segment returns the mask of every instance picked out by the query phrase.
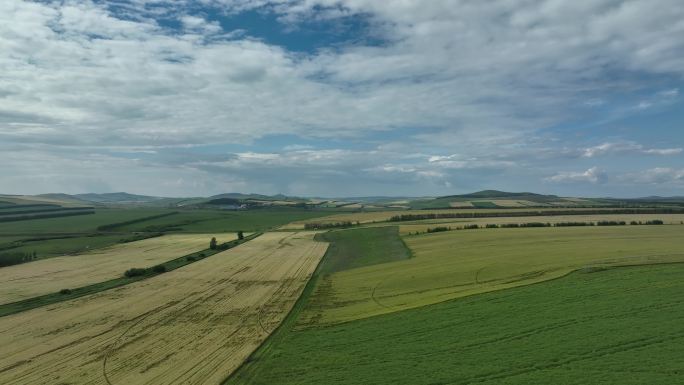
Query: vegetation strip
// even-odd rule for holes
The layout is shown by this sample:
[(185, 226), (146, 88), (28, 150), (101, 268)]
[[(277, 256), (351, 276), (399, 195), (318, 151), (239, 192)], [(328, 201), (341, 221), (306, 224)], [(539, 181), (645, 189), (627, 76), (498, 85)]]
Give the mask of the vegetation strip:
[[(452, 226), (437, 226), (433, 228), (428, 227), (425, 231), (425, 233), (432, 233), (456, 230), (481, 229), (502, 228), (520, 228), (543, 227), (572, 227), (595, 226), (624, 226), (628, 224), (626, 221), (598, 221), (596, 222), (559, 222), (555, 223), (543, 222), (512, 223), (496, 224), (486, 224), (481, 226), (477, 224), (467, 224), (467, 225), (451, 227)], [(653, 220), (643, 221), (630, 221), (629, 225), (633, 226), (646, 225), (663, 225), (664, 221), (657, 219)], [(420, 234), (419, 230), (415, 234), (416, 235)], [(413, 233), (409, 232), (409, 235), (414, 235)]]
[(98, 283), (77, 288), (64, 288), (60, 292), (48, 294), (16, 302), (0, 305), (0, 317), (14, 314), (39, 307), (64, 301), (100, 292), (106, 290), (123, 286), (135, 282), (146, 279), (165, 272), (171, 271), (210, 256), (229, 249), (260, 236), (263, 233), (254, 233), (241, 240), (234, 240), (221, 244), (215, 249), (207, 249), (185, 255), (158, 265), (149, 269), (143, 269), (142, 273), (130, 275), (126, 275), (122, 271), (122, 277)]

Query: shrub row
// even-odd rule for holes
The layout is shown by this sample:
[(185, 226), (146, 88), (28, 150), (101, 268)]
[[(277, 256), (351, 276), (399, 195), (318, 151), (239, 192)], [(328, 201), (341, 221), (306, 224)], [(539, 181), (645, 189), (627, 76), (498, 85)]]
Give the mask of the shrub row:
[(166, 265), (157, 265), (150, 268), (132, 268), (125, 271), (124, 276), (128, 278), (133, 278), (133, 277), (150, 275), (163, 273), (166, 272)]
[(442, 232), (451, 230), (451, 227), (439, 226), (434, 228), (429, 228), (425, 231), (428, 233)]
[(360, 224), (358, 221), (354, 223), (350, 221), (341, 221), (343, 222), (325, 223), (304, 223), (304, 230), (316, 230), (336, 228), (344, 228), (348, 227), (357, 226)]
[[(561, 227), (584, 226), (623, 226), (628, 224), (624, 221), (599, 221), (597, 222), (570, 222), (548, 223), (539, 222), (517, 223), (491, 224), (487, 224), (483, 226), (476, 224), (470, 224), (453, 228), (452, 227), (440, 226), (433, 228), (427, 228), (425, 233), (431, 233), (455, 230), (462, 230), (486, 228), (526, 228), (549, 227)], [(665, 223), (661, 220), (651, 220), (646, 222), (638, 221), (631, 221), (629, 225), (662, 225)], [(417, 232), (414, 234), (418, 234), (421, 232)]]

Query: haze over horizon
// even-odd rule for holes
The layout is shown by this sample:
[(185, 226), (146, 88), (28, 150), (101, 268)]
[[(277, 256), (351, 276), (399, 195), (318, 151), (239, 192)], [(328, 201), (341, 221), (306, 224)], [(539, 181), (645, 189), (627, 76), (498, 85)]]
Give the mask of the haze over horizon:
[(42, 1), (3, 0), (0, 8), (0, 193), (15, 194), (117, 192), (159, 196), (204, 196), (232, 192), (310, 196), (441, 196), (490, 189), (585, 197), (684, 196), (684, 21), (684, 4), (678, 0), (494, 1), (437, 0), (426, 2), (355, 0), (190, 0)]

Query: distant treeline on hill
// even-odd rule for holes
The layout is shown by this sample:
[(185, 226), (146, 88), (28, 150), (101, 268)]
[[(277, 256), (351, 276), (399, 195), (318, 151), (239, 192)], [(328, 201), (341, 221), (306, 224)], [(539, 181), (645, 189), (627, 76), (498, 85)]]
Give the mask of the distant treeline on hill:
[(88, 207), (71, 207), (49, 206), (34, 206), (24, 209), (22, 205), (21, 209), (5, 210), (0, 209), (0, 216), (9, 216), (25, 214), (38, 214), (52, 212), (58, 212), (77, 211), (82, 210), (93, 209)]
[(393, 222), (400, 221), (408, 221), (432, 219), (467, 218), (483, 218), (506, 217), (546, 216), (575, 215), (590, 215), (594, 214), (598, 215), (611, 214), (675, 214), (684, 213), (684, 209), (670, 208), (646, 208), (642, 209), (632, 208), (630, 209), (623, 208), (619, 209), (578, 210), (557, 210), (535, 211), (518, 211), (496, 212), (468, 212), (446, 213), (405, 214), (392, 216), (389, 220)]
[(120, 222), (108, 224), (97, 227), (97, 231), (110, 231), (120, 227), (126, 226), (147, 221), (161, 218), (169, 216), (179, 214), (175, 211), (173, 212), (165, 213), (156, 215), (139, 218), (127, 221)]

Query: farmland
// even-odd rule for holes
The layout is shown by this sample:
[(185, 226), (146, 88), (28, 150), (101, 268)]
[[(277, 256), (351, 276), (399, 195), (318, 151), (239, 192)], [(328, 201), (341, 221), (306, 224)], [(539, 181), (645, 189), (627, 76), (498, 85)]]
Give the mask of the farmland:
[(119, 277), (126, 270), (133, 267), (149, 267), (194, 252), (208, 248), (210, 239), (215, 236), (223, 243), (237, 238), (235, 234), (194, 234), (190, 235), (169, 235), (117, 245), (74, 256), (55, 257), (8, 267), (0, 269), (0, 305), (55, 292), (63, 289), (79, 287)]
[(327, 244), (313, 241), (313, 233), (281, 233), (269, 233), (228, 251), (220, 253), (177, 270), (119, 288), (21, 313), (0, 318), (0, 343), (3, 347), (3, 355), (0, 359), (0, 381), (4, 384), (46, 383), (117, 384), (168, 383), (204, 384), (219, 383), (247, 357), (281, 321), (297, 298), (325, 251)]
[(282, 225), (290, 221), (306, 219), (329, 215), (329, 212), (288, 208), (261, 209), (250, 211), (188, 210), (178, 210), (158, 208), (96, 208), (94, 214), (79, 216), (37, 219), (0, 223), (0, 260), (9, 253), (22, 253), (35, 254), (38, 259), (77, 253), (165, 233), (224, 233), (242, 231), (251, 232), (262, 231)]
[(91, 215), (75, 217), (43, 219), (10, 223), (0, 223), (0, 234), (27, 234), (32, 236), (43, 233), (55, 234), (94, 232), (101, 226), (157, 216), (161, 214), (177, 212), (177, 214), (160, 218), (117, 227), (115, 232), (146, 231), (157, 231), (161, 228), (174, 228), (174, 231), (188, 232), (237, 231), (258, 231), (281, 225), (292, 221), (329, 215), (329, 212), (292, 209), (266, 209), (251, 211), (235, 211), (195, 210), (181, 211), (169, 209), (143, 208), (101, 208), (95, 210), (95, 214)]
[(435, 384), (507, 384), (511, 385), (548, 384), (582, 385), (587, 384), (667, 385), (680, 383), (684, 359), (684, 346), (681, 325), (684, 320), (684, 265), (625, 267), (590, 273), (576, 272), (560, 279), (448, 301), (437, 304), (322, 328), (289, 328), (279, 333), (277, 342), (259, 351), (226, 385), (239, 385), (388, 384), (422, 385)]
[(319, 284), (310, 301), (313, 305), (304, 311), (300, 321), (304, 325), (322, 325), (339, 323), (431, 304), (455, 298), (534, 283), (560, 277), (580, 268), (675, 262), (684, 262), (684, 226), (631, 226), (616, 228), (538, 228), (456, 231), (407, 237), (406, 242), (415, 258), (332, 273), (325, 285)]
[(630, 211), (629, 216), (647, 215), (648, 211), (662, 210), (654, 214), (672, 214), (670, 211), (680, 215), (684, 215), (684, 208), (639, 208), (591, 207), (587, 208), (508, 208), (501, 209), (491, 208), (469, 209), (465, 208), (436, 210), (412, 210), (370, 211), (361, 211), (350, 213), (338, 213), (309, 220), (296, 220), (282, 227), (284, 229), (303, 229), (307, 223), (326, 223), (330, 224), (347, 222), (365, 224), (393, 221), (402, 222), (411, 222), (431, 216), (447, 221), (451, 221), (464, 219), (510, 217), (522, 217), (531, 216), (542, 217), (574, 215), (605, 215), (622, 214), (626, 209)]
[[(38, 259), (0, 269), (0, 343), (4, 348), (0, 363), (0, 383), (151, 384), (346, 384), (587, 383), (588, 370), (608, 385), (648, 378), (652, 384), (669, 383), (684, 363), (657, 364), (680, 351), (675, 321), (682, 319), (680, 274), (684, 268), (684, 216), (677, 207), (527, 207), (520, 196), (504, 204), (519, 208), (501, 208), (490, 198), (451, 201), (471, 204), (469, 208), (381, 211), (358, 207), (345, 212), (284, 207), (232, 211), (144, 206), (96, 207), (91, 215), (0, 223), (0, 252), (36, 252)], [(484, 225), (599, 222), (628, 222), (623, 226), (488, 228)], [(230, 251), (205, 250), (213, 235), (221, 242), (231, 241), (238, 230), (255, 235), (226, 244)], [(623, 373), (638, 364), (640, 353), (653, 360), (633, 378)], [(124, 278), (123, 272), (135, 266), (146, 275)], [(630, 221), (663, 221), (661, 226), (629, 225)], [(667, 295), (649, 303), (659, 287)], [(7, 212), (33, 210), (5, 205)], [(305, 226), (329, 231), (300, 231)], [(452, 231), (427, 232), (438, 227)], [(155, 274), (151, 266), (165, 267)], [(630, 303), (630, 292), (639, 292)], [(646, 323), (658, 323), (647, 331)]]

